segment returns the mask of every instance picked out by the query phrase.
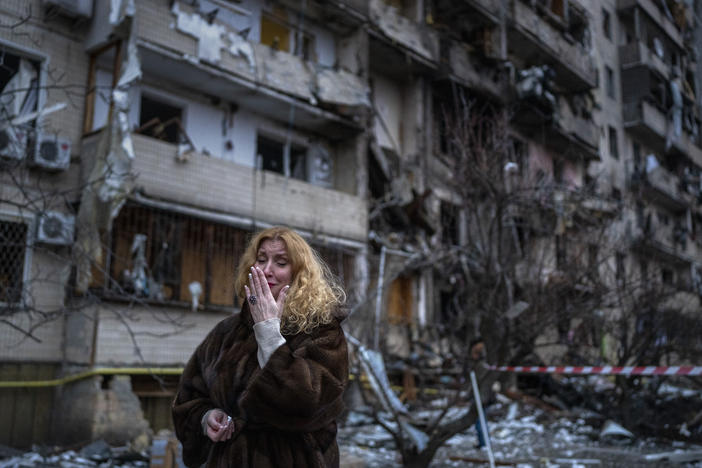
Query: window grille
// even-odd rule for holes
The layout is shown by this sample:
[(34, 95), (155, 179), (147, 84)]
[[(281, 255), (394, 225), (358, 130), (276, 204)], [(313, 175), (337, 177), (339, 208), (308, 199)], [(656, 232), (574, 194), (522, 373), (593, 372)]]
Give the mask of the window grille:
[[(222, 224), (180, 214), (132, 204), (127, 204), (113, 223), (110, 252), (104, 256), (106, 264), (94, 269), (93, 290), (102, 290), (105, 295), (115, 297), (135, 295), (150, 300), (174, 303), (191, 303), (192, 299), (189, 285), (196, 280), (201, 286), (202, 292), (198, 299), (199, 304), (206, 306), (240, 306), (234, 287), (234, 274), (249, 237), (249, 231)], [(318, 249), (319, 254), (343, 283), (348, 283), (353, 267), (353, 255), (340, 249), (326, 246)], [(109, 278), (105, 279), (100, 270), (109, 271)], [(134, 241), (141, 234), (142, 242)]]
[(22, 293), (24, 285), (24, 272), (25, 258), (27, 246), (27, 224), (19, 222), (0, 221), (0, 304), (8, 305), (21, 303), (22, 297)]

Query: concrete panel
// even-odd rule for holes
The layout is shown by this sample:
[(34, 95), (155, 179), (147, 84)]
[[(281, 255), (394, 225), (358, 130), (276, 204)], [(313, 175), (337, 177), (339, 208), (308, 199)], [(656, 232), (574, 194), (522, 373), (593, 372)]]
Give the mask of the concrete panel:
[(372, 23), (378, 27), (387, 37), (405, 47), (423, 58), (434, 62), (438, 60), (439, 52), (439, 45), (438, 36), (435, 31), (429, 29), (399, 14), (396, 8), (392, 7), (381, 0), (371, 0), (369, 6), (369, 13)]
[[(99, 321), (96, 345), (96, 366), (126, 365), (141, 366), (145, 365), (176, 366), (184, 365), (209, 331), (220, 321), (226, 317), (226, 313), (215, 314), (198, 312), (194, 314), (182, 309), (170, 309), (154, 306), (150, 307), (144, 306), (130, 308), (125, 304), (108, 304), (99, 311)], [(183, 324), (179, 327), (175, 325), (175, 321)]]

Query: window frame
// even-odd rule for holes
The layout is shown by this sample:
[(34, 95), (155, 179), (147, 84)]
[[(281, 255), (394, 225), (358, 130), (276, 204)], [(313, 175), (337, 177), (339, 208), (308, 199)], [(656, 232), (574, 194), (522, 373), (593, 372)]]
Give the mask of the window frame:
[(603, 34), (607, 39), (611, 41), (613, 36), (612, 35), (612, 16), (606, 8), (602, 8), (602, 28)]
[[(286, 137), (279, 134), (259, 127), (256, 132), (256, 141), (254, 158), (256, 170), (264, 170), (307, 183), (310, 183), (308, 175), (307, 160), (309, 150), (312, 145), (309, 142), (295, 136)], [(282, 147), (282, 172), (269, 169), (264, 169), (263, 160), (259, 152), (259, 139), (263, 138)], [(305, 164), (303, 178), (295, 177), (293, 173), (292, 158), (293, 153), (298, 151), (299, 150)]]
[(22, 308), (28, 304), (29, 300), (29, 289), (28, 285), (30, 278), (31, 267), (33, 258), (34, 242), (34, 234), (36, 231), (36, 219), (28, 215), (0, 210), (0, 222), (21, 223), (25, 224), (27, 228), (25, 241), (24, 254), (24, 260), (22, 266), (22, 275), (21, 282), (22, 284), (20, 300), (15, 303), (8, 303), (0, 300), (0, 309), (5, 308), (17, 307)]
[[(44, 53), (0, 38), (0, 49), (6, 53), (10, 53), (18, 56), (38, 63), (38, 88), (36, 108), (35, 111), (45, 108), (46, 102), (47, 92), (46, 88), (47, 84), (48, 66), (50, 62), (50, 57)], [(41, 127), (43, 116), (39, 115), (30, 121), (36, 127)], [(3, 214), (0, 210), (0, 216)]]
[(606, 92), (607, 96), (611, 99), (616, 99), (616, 87), (615, 83), (616, 81), (614, 69), (607, 65), (606, 64), (604, 68), (605, 72), (605, 82)]
[[(188, 105), (188, 101), (179, 97), (170, 94), (165, 92), (156, 90), (148, 86), (140, 85), (138, 92), (137, 101), (139, 105), (138, 111), (135, 117), (135, 123), (138, 128), (142, 126), (142, 102), (144, 97), (153, 101), (160, 102), (164, 104), (181, 110), (180, 122), (183, 132), (187, 133)], [(160, 140), (167, 143), (176, 145), (181, 144), (178, 142), (172, 142), (168, 140)], [(143, 135), (152, 138), (148, 133), (140, 133)]]

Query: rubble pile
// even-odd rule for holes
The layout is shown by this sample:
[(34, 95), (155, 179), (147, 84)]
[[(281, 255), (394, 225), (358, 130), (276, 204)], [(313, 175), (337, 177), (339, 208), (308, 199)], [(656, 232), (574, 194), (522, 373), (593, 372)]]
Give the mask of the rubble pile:
[(22, 452), (7, 448), (0, 450), (0, 468), (24, 468), (35, 467), (50, 468), (54, 467), (63, 468), (91, 468), (95, 467), (104, 468), (145, 468), (150, 466), (150, 459), (148, 454), (144, 452), (136, 452), (128, 447), (112, 447), (103, 440), (99, 440), (84, 447), (80, 451), (70, 450), (57, 452), (53, 449), (41, 447), (33, 447), (32, 451)]
[[(496, 464), (522, 468), (552, 467), (671, 467), (702, 468), (702, 445), (678, 440), (637, 436), (617, 422), (603, 419), (601, 415), (583, 408), (566, 411), (555, 409), (537, 408), (527, 400), (516, 401), (499, 393), (496, 402), (487, 408), (487, 415), (491, 444)], [(362, 410), (350, 412), (339, 433), (339, 442), (343, 453), (362, 460), (367, 468), (401, 467), (402, 463), (391, 435), (375, 422), (370, 413)], [(478, 448), (475, 427), (448, 439), (432, 462), (431, 467), (487, 467), (488, 456), (485, 448)]]

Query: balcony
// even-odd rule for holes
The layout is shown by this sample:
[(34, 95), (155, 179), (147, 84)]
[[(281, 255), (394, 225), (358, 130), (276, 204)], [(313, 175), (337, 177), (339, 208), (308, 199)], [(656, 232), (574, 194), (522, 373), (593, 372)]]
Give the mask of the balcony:
[(437, 32), (400, 14), (397, 9), (385, 3), (381, 0), (370, 0), (369, 7), (371, 45), (370, 49), (371, 61), (378, 70), (385, 74), (405, 76), (408, 71), (425, 68), (435, 68), (439, 58), (439, 40)]
[(691, 199), (691, 195), (687, 192), (680, 189), (680, 179), (674, 174), (660, 166), (647, 173), (642, 174), (635, 172), (631, 175), (632, 188), (638, 188), (644, 198), (650, 201), (664, 206), (674, 212), (682, 212), (690, 206)]
[(636, 41), (619, 47), (619, 56), (622, 69), (633, 68), (639, 66), (644, 66), (658, 73), (667, 79), (671, 79), (671, 69), (659, 56), (655, 54), (641, 41)]
[[(136, 174), (135, 187), (139, 193), (149, 198), (220, 214), (223, 219), (239, 220), (240, 225), (256, 221), (273, 224), (283, 224), (326, 235), (362, 241), (367, 237), (367, 208), (363, 199), (349, 194), (325, 188), (270, 172), (256, 169), (198, 153), (191, 153), (185, 163), (176, 160), (177, 149), (175, 145), (141, 135), (132, 134), (135, 156), (132, 166), (132, 173)], [(96, 134), (83, 140), (83, 158), (91, 158), (95, 151), (84, 150), (95, 143)], [(91, 168), (91, 161), (86, 159), (83, 164)]]
[(685, 131), (677, 138), (671, 142), (671, 148), (666, 149), (666, 142), (669, 128), (672, 124), (663, 112), (647, 100), (641, 99), (636, 102), (627, 103), (623, 105), (623, 113), (624, 127), (646, 145), (657, 152), (663, 153), (674, 151), (687, 157), (697, 165), (702, 167), (702, 150), (695, 142), (692, 136)]
[(619, 14), (625, 14), (637, 7), (646, 14), (681, 50), (684, 46), (682, 35), (678, 28), (656, 4), (653, 0), (617, 0), (617, 10)]
[(515, 124), (523, 128), (528, 132), (544, 132), (544, 143), (564, 157), (575, 161), (584, 160), (599, 160), (599, 143), (597, 127), (593, 120), (575, 114), (564, 96), (558, 96), (557, 101), (558, 112), (554, 112), (546, 106), (533, 102), (528, 99), (523, 99), (515, 109), (513, 120)]
[[(150, 2), (138, 2), (136, 18), (142, 70), (146, 76), (159, 79), (213, 96), (217, 96), (228, 102), (233, 102), (276, 120), (288, 115), (292, 104), (296, 110), (296, 125), (307, 130), (343, 138), (361, 130), (353, 119), (356, 109), (369, 106), (369, 88), (358, 76), (347, 72), (315, 67), (298, 56), (282, 51), (277, 51), (265, 45), (241, 39), (236, 31), (218, 23), (217, 41), (203, 34), (197, 37), (172, 26), (178, 17), (164, 3)], [(179, 15), (193, 15), (183, 3), (178, 2)]]
[(642, 225), (635, 228), (633, 233), (632, 246), (633, 250), (638, 252), (643, 255), (665, 262), (677, 265), (688, 265), (692, 263), (695, 252), (694, 242), (686, 235), (683, 236), (685, 240), (681, 243), (675, 240), (674, 227), (674, 223), (670, 222), (666, 225), (656, 220), (652, 220), (653, 216), (649, 215)]
[(494, 99), (500, 100), (504, 100), (509, 93), (506, 73), (493, 67), (485, 68), (479, 68), (474, 57), (466, 46), (461, 43), (453, 42), (449, 44), (448, 58), (449, 56), (448, 71), (449, 79), (459, 83), (469, 88), (474, 89), (487, 94)]
[(508, 42), (511, 55), (522, 58), (526, 58), (531, 64), (547, 64), (553, 66), (556, 73), (555, 80), (558, 86), (569, 91), (582, 91), (594, 88), (597, 83), (597, 70), (592, 56), (588, 50), (557, 28), (522, 1), (513, 1), (514, 9), (512, 14), (513, 24), (508, 33)]

